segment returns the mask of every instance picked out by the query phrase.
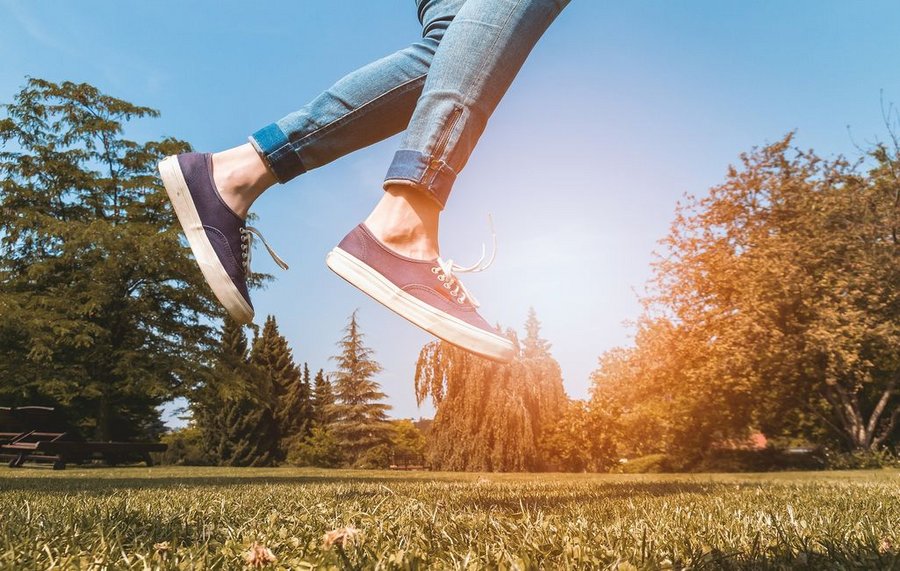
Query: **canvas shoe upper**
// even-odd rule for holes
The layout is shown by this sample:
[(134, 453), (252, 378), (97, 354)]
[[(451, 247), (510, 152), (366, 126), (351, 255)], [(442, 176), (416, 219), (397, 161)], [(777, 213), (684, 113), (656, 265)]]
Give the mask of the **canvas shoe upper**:
[(224, 202), (214, 182), (212, 170), (212, 155), (208, 153), (185, 153), (168, 157), (159, 163), (159, 169), (165, 188), (194, 255), (206, 280), (219, 300), (234, 319), (241, 323), (248, 323), (253, 320), (254, 312), (247, 287), (253, 242), (258, 237), (278, 265), (284, 269), (288, 268), (287, 264), (273, 251), (257, 229), (250, 226)]

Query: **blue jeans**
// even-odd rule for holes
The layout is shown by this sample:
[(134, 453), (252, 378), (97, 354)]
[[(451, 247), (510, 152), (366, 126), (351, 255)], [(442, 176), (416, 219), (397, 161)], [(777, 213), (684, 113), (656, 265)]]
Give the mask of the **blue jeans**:
[(253, 133), (249, 139), (281, 184), (298, 175), (407, 129), (387, 173), (383, 186), (406, 185), (425, 191), (443, 209), (458, 173), (462, 170), (493, 112), (535, 44), (570, 0), (416, 0), (419, 19), (423, 27), (422, 39), (401, 50), (350, 73), (300, 109)]

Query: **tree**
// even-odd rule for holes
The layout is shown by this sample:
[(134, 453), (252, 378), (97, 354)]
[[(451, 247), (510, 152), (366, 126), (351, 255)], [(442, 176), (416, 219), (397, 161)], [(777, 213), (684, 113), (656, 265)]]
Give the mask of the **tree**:
[[(564, 389), (561, 368), (550, 352), (551, 344), (541, 336), (541, 324), (533, 307), (530, 306), (525, 324), (526, 335), (522, 345), (522, 360), (527, 373), (528, 388), (532, 402), (530, 409), (535, 432), (535, 437), (539, 441), (545, 431), (550, 429), (569, 407), (569, 400)], [(540, 464), (544, 467), (542, 458)]]
[(254, 343), (250, 361), (267, 377), (267, 382), (272, 386), (276, 403), (275, 408), (275, 418), (279, 433), (280, 442), (278, 455), (280, 459), (284, 459), (289, 441), (303, 438), (308, 432), (311, 420), (309, 380), (309, 368), (305, 365), (305, 377), (295, 363), (286, 339), (280, 334), (275, 317), (270, 315), (266, 319), (261, 333)]
[[(311, 422), (307, 431), (302, 437), (290, 439), (285, 443), (288, 462), (295, 465), (305, 466), (334, 467), (340, 465), (343, 459), (340, 444), (333, 433), (331, 424), (334, 419), (335, 409), (335, 399), (332, 385), (328, 380), (323, 370), (318, 369), (311, 392), (310, 405), (310, 414)], [(304, 379), (308, 379), (308, 367), (304, 364)]]
[[(563, 387), (559, 366), (549, 353), (549, 345), (538, 336), (539, 324), (535, 316), (531, 321), (532, 329), (528, 339), (529, 355), (520, 354), (509, 364), (500, 364), (478, 357), (445, 342), (437, 341), (427, 344), (420, 352), (415, 375), (416, 394), (419, 404), (429, 397), (437, 408), (429, 441), (429, 461), (436, 469), (487, 471), (518, 471), (540, 469), (545, 466), (537, 448), (543, 432), (553, 426), (564, 410), (567, 400)], [(508, 336), (515, 338), (514, 331), (507, 331)]]
[(615, 411), (610, 407), (593, 406), (583, 401), (575, 400), (568, 403), (564, 412), (555, 423), (543, 432), (539, 444), (541, 456), (546, 468), (554, 471), (595, 472), (609, 471), (618, 461), (617, 446), (620, 439)]
[(314, 422), (318, 425), (327, 425), (332, 421), (331, 415), (335, 401), (332, 385), (321, 368), (315, 376), (312, 401), (312, 411)]
[(687, 466), (693, 463), (716, 443), (747, 432), (749, 413), (729, 398), (731, 393), (715, 382), (703, 382), (702, 372), (706, 354), (697, 350), (697, 338), (667, 319), (644, 317), (639, 319), (633, 347), (610, 349), (599, 358), (599, 368), (592, 373), (590, 410), (615, 411), (613, 431), (617, 434), (616, 443), (618, 454), (630, 458), (663, 452), (670, 453)]
[(401, 419), (391, 422), (392, 432), (390, 442), (390, 458), (392, 464), (400, 466), (424, 465), (425, 461), (426, 440), (420, 429), (409, 419)]
[(209, 319), (221, 316), (188, 249), (179, 242), (179, 229), (155, 173), (155, 165), (163, 156), (188, 150), (188, 144), (172, 139), (139, 143), (122, 136), (128, 120), (159, 116), (157, 111), (105, 95), (91, 85), (30, 79), (5, 109), (7, 116), (0, 121), (0, 396), (6, 404), (59, 404), (90, 436), (100, 439), (154, 436), (162, 429), (157, 406), (208, 375), (209, 348), (214, 344)]
[(160, 463), (170, 465), (206, 466), (211, 464), (211, 460), (205, 449), (203, 442), (203, 434), (194, 424), (165, 433), (160, 440), (167, 445), (166, 451), (160, 454)]
[(757, 426), (770, 435), (801, 438), (857, 450), (873, 450), (893, 441), (900, 414), (900, 268), (898, 240), (900, 182), (897, 177), (900, 155), (880, 145), (870, 154), (875, 164), (866, 174), (840, 157), (827, 162), (810, 151), (795, 150), (791, 136), (741, 157), (742, 168), (730, 168), (726, 181), (701, 198), (689, 197), (679, 209), (655, 269), (655, 277), (646, 304), (649, 321), (667, 320), (673, 333), (651, 351), (638, 350), (639, 357), (677, 364), (662, 375), (686, 423), (681, 425), (681, 435), (700, 444), (711, 438), (738, 437)]
[(338, 344), (341, 353), (332, 358), (337, 364), (337, 369), (333, 374), (335, 403), (328, 408), (332, 419), (330, 428), (350, 464), (356, 464), (368, 449), (387, 442), (390, 432), (386, 414), (390, 406), (381, 402), (387, 396), (380, 390), (380, 386), (373, 378), (382, 368), (373, 358), (373, 351), (363, 344), (363, 335), (359, 330), (355, 311), (344, 331), (344, 336)]
[(214, 381), (200, 388), (195, 392), (193, 404), (195, 422), (202, 433), (206, 451), (218, 464), (229, 466), (270, 466), (279, 460), (279, 433), (275, 410), (277, 399), (271, 377), (249, 360), (247, 339), (242, 327), (229, 317), (225, 318), (220, 349), (214, 372)]
[(549, 342), (540, 337), (540, 332), (541, 324), (537, 317), (534, 307), (529, 307), (527, 318), (525, 324), (526, 337), (523, 343), (523, 356), (527, 358), (540, 358), (549, 355), (551, 346)]

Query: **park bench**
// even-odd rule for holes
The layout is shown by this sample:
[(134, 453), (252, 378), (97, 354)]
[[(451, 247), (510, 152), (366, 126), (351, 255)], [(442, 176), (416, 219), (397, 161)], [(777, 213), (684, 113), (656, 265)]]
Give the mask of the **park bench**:
[(20, 434), (11, 421), (12, 411), (9, 407), (0, 407), (0, 445), (6, 444)]
[(68, 463), (80, 464), (99, 459), (110, 465), (116, 465), (130, 458), (139, 457), (149, 466), (153, 464), (150, 452), (164, 452), (168, 447), (163, 443), (99, 441), (87, 441), (76, 431), (63, 422), (52, 407), (25, 407), (11, 408), (2, 407), (0, 411), (0, 457), (7, 459), (10, 467), (20, 467), (26, 462), (51, 462), (54, 470), (63, 470)]

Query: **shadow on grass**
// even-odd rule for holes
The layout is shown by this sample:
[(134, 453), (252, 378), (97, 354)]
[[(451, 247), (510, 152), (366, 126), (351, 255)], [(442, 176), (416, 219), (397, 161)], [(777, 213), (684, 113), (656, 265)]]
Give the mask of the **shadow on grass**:
[(848, 544), (837, 544), (826, 542), (824, 547), (820, 546), (813, 551), (786, 549), (782, 547), (764, 552), (731, 552), (714, 549), (705, 554), (692, 564), (690, 568), (700, 571), (712, 570), (721, 571), (775, 570), (795, 569), (813, 571), (880, 570), (900, 570), (900, 554), (893, 552), (887, 552), (874, 545)]
[(271, 476), (162, 476), (149, 478), (143, 476), (130, 478), (126, 477), (116, 477), (90, 478), (79, 474), (79, 477), (71, 478), (60, 477), (48, 478), (38, 476), (21, 476), (5, 479), (0, 477), (0, 492), (14, 490), (38, 490), (50, 492), (61, 492), (84, 491), (102, 493), (112, 490), (176, 489), (198, 487), (222, 487), (264, 485), (295, 485), (352, 483), (363, 484), (371, 483), (378, 484), (405, 482), (435, 482), (433, 478), (421, 477), (399, 478), (364, 476), (360, 477), (319, 475)]
[(734, 489), (732, 485), (713, 483), (687, 482), (587, 482), (560, 488), (538, 482), (507, 482), (501, 481), (484, 483), (469, 479), (436, 478), (428, 475), (401, 475), (395, 476), (322, 474), (230, 476), (193, 476), (173, 475), (91, 478), (89, 472), (82, 471), (74, 477), (45, 477), (37, 473), (33, 476), (17, 474), (15, 478), (0, 478), (0, 492), (37, 491), (52, 494), (82, 493), (86, 495), (106, 495), (115, 491), (170, 490), (197, 488), (227, 488), (259, 485), (268, 486), (298, 486), (348, 484), (354, 487), (330, 490), (326, 493), (331, 499), (341, 502), (367, 499), (380, 494), (408, 493), (416, 490), (397, 490), (390, 487), (423, 484), (452, 487), (445, 492), (452, 496), (459, 495), (467, 509), (507, 512), (520, 512), (524, 509), (558, 508), (566, 505), (598, 502), (643, 497), (658, 497), (688, 494), (707, 494), (720, 493), (725, 489)]

